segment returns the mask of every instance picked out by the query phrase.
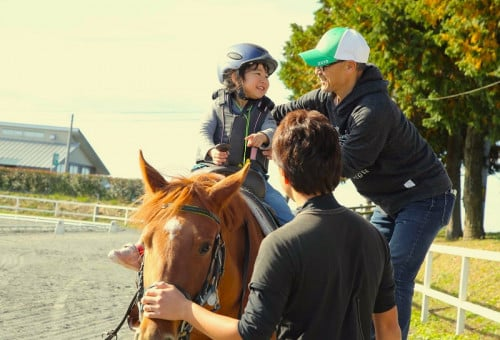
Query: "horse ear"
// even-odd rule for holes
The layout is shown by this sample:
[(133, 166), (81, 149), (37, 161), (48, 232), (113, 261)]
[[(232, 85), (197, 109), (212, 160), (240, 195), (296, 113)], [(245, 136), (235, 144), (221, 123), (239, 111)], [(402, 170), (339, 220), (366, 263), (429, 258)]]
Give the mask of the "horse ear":
[(226, 202), (231, 198), (233, 194), (237, 193), (244, 182), (250, 168), (250, 163), (247, 163), (241, 170), (226, 177), (220, 181), (210, 188), (209, 193), (209, 198), (215, 202), (222, 204)]
[(139, 162), (144, 184), (146, 193), (152, 193), (157, 191), (166, 186), (168, 183), (162, 175), (154, 168), (150, 164), (146, 162), (143, 156), (142, 149), (139, 152)]

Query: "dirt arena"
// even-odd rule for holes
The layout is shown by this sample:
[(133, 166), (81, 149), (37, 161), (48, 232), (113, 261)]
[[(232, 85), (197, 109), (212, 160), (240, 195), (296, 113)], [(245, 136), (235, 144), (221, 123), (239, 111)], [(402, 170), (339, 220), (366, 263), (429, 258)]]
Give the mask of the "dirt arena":
[[(136, 273), (115, 264), (108, 260), (107, 255), (110, 249), (119, 247), (138, 238), (138, 230), (121, 230), (116, 232), (96, 231), (55, 233), (51, 232), (0, 232), (0, 307), (0, 339), (102, 339), (102, 333), (114, 329), (122, 318), (136, 290), (135, 283)], [(118, 339), (133, 339), (133, 334), (125, 323), (118, 335)]]

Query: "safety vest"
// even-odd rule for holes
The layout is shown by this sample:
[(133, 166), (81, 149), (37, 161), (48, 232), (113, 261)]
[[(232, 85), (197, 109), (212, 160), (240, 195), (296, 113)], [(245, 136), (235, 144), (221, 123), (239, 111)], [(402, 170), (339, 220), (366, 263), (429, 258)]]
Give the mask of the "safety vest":
[[(245, 143), (244, 139), (247, 135), (247, 126), (248, 128), (248, 134), (256, 133), (262, 130), (262, 126), (267, 116), (274, 107), (274, 103), (266, 96), (258, 100), (249, 100), (242, 113), (237, 115), (231, 112), (231, 108), (230, 93), (224, 89), (219, 89), (213, 93), (212, 98), (215, 102), (216, 114), (223, 127), (224, 133), (228, 136), (231, 147), (229, 152), (228, 165), (241, 166), (250, 156), (251, 148), (247, 147), (245, 152)], [(261, 150), (258, 148), (255, 160), (251, 160), (251, 168), (264, 174), (267, 174), (269, 160), (263, 155)], [(246, 122), (249, 117), (250, 121)]]

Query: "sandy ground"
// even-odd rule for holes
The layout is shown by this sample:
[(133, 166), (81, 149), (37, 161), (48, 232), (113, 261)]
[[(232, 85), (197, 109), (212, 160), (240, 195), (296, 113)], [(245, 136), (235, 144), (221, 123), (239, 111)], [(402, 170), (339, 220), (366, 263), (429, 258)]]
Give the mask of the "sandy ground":
[[(138, 230), (122, 230), (112, 233), (104, 231), (68, 232), (57, 235), (53, 232), (35, 232), (31, 231), (17, 232), (0, 232), (0, 339), (102, 339), (102, 333), (114, 329), (122, 318), (136, 290), (135, 282), (136, 273), (113, 263), (106, 257), (109, 250), (120, 247), (125, 243), (135, 241), (139, 234)], [(118, 335), (118, 339), (133, 339), (133, 333), (125, 323)]]

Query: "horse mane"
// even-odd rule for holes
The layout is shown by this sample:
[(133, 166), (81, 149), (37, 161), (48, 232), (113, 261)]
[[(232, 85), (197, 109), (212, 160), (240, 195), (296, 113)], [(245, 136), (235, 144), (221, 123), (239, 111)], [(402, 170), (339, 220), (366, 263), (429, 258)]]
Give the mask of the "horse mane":
[(224, 177), (214, 173), (201, 173), (186, 177), (182, 176), (174, 177), (162, 188), (154, 192), (146, 192), (141, 198), (142, 203), (130, 218), (144, 226), (157, 219), (164, 220), (176, 215), (184, 205), (201, 205), (219, 216), (222, 224), (231, 229), (242, 226), (244, 222), (251, 219), (252, 214), (240, 192), (235, 193), (231, 199), (227, 200), (228, 207), (212, 202), (209, 198), (209, 189)]

